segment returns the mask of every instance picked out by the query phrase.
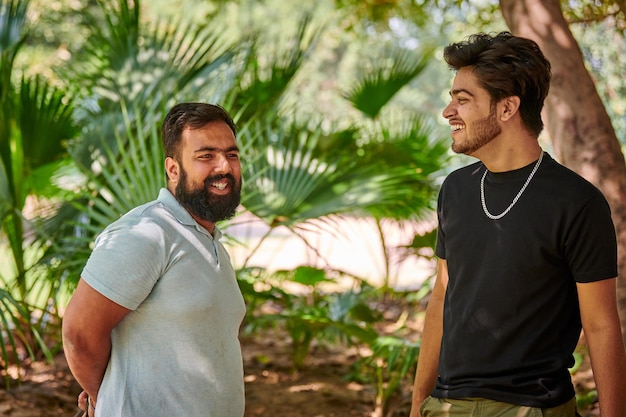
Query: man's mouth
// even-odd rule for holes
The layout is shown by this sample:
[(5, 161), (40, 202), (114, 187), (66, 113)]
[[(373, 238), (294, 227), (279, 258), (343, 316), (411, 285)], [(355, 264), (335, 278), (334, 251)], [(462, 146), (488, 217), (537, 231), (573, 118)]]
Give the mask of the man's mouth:
[(207, 178), (205, 181), (207, 188), (211, 188), (217, 191), (224, 191), (230, 187), (234, 187), (235, 181), (231, 176), (226, 175), (224, 176), (215, 176), (211, 178)]
[(464, 129), (464, 125), (460, 124), (452, 124), (451, 126), (451, 130), (454, 132), (459, 131), (463, 129)]
[(219, 190), (223, 190), (229, 185), (226, 183), (222, 182), (220, 183), (211, 183), (210, 185), (213, 187), (217, 188)]

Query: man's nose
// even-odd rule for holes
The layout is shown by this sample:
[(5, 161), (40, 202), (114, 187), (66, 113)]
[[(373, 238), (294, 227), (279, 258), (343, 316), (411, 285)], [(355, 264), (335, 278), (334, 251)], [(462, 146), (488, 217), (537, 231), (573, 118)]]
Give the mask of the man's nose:
[(443, 110), (442, 112), (442, 116), (446, 119), (448, 119), (454, 115), (454, 111), (453, 106), (451, 101)]
[(214, 169), (216, 172), (223, 173), (230, 173), (232, 170), (230, 163), (226, 155), (220, 154), (216, 157)]

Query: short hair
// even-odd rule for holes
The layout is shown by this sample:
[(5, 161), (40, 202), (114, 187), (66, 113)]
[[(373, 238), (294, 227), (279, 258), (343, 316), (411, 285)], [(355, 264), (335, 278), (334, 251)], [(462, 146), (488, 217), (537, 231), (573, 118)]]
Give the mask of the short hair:
[(163, 122), (161, 130), (162, 136), (162, 143), (166, 157), (172, 157), (177, 160), (180, 155), (180, 145), (182, 137), (182, 133), (185, 128), (195, 129), (200, 128), (211, 122), (225, 122), (236, 137), (236, 126), (233, 120), (226, 110), (219, 105), (196, 102), (186, 102), (176, 104), (168, 113)]
[(506, 31), (493, 35), (480, 33), (469, 36), (465, 41), (448, 45), (444, 50), (444, 59), (451, 68), (457, 71), (463, 67), (470, 67), (482, 86), (490, 95), (492, 102), (496, 102), (506, 97), (515, 96), (520, 97), (520, 112), (522, 120), (527, 127), (538, 136), (543, 129), (543, 122), (541, 118), (541, 113), (549, 88), (551, 76), (551, 66), (536, 43), (531, 40), (515, 36)]

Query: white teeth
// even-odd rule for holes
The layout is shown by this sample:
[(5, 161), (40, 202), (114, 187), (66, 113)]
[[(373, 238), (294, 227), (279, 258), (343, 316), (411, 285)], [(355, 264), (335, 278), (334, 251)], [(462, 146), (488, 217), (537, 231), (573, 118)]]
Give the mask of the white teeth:
[(225, 183), (214, 183), (211, 185), (220, 190), (224, 190), (227, 186), (227, 184)]
[(451, 125), (451, 127), (453, 131), (457, 131), (462, 129), (465, 127), (462, 125)]

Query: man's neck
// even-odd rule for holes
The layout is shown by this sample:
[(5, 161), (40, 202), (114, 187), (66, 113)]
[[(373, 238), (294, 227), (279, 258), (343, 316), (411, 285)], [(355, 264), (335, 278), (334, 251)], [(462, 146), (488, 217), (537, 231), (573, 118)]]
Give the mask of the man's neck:
[(541, 153), (541, 148), (537, 139), (529, 136), (510, 138), (501, 137), (494, 140), (470, 155), (482, 161), (489, 171), (494, 172), (507, 172), (527, 166), (538, 159)]

